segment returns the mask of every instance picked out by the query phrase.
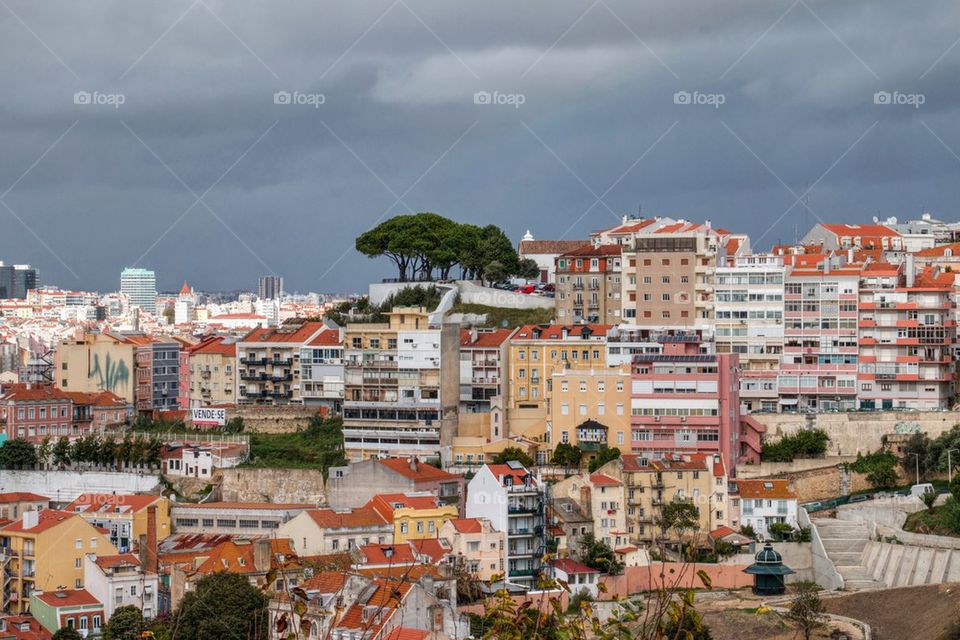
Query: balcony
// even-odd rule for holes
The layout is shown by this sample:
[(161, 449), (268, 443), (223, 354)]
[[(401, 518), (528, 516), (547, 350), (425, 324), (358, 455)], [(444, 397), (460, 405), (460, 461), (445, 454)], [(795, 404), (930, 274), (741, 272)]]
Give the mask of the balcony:
[(267, 363), (267, 358), (246, 357), (248, 358), (241, 358), (239, 363), (253, 366), (265, 366)]

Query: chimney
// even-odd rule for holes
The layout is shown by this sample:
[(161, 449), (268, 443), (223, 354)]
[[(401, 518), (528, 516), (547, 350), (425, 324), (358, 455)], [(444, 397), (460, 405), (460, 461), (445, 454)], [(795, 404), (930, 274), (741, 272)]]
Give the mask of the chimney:
[(270, 571), (271, 565), (271, 553), (270, 540), (266, 538), (262, 538), (254, 540), (254, 563), (256, 571), (262, 573), (266, 573)]
[(569, 330), (567, 327), (563, 327), (561, 331), (562, 339), (566, 340), (567, 339), (569, 334)]
[(408, 461), (409, 467), (411, 471), (416, 472), (418, 469), (418, 461), (416, 456), (411, 456)]
[(853, 248), (849, 248), (847, 252), (847, 260), (848, 264), (852, 264), (854, 261), (854, 252)]
[(145, 544), (141, 540), (141, 564), (145, 572), (158, 573), (158, 548), (157, 525), (157, 507), (155, 504), (147, 507), (147, 530)]
[(589, 485), (585, 485), (580, 488), (580, 501), (582, 510), (587, 514), (592, 513), (591, 489)]
[(471, 343), (475, 343), (477, 341), (478, 337), (478, 332), (476, 328), (477, 327), (472, 327), (469, 334)]
[(33, 528), (37, 526), (39, 522), (39, 512), (35, 510), (27, 510), (29, 511), (24, 511), (22, 515), (23, 529), (27, 530)]
[(915, 285), (915, 271), (914, 256), (911, 252), (906, 255), (905, 269), (906, 275), (906, 287), (911, 288)]

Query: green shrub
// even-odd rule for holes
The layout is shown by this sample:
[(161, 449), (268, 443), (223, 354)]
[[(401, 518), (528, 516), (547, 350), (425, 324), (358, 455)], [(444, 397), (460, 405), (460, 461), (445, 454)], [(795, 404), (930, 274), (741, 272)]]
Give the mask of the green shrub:
[(794, 434), (782, 437), (779, 441), (772, 442), (764, 441), (761, 455), (762, 461), (779, 462), (789, 462), (798, 457), (816, 457), (825, 454), (829, 440), (829, 435), (822, 429), (804, 429)]

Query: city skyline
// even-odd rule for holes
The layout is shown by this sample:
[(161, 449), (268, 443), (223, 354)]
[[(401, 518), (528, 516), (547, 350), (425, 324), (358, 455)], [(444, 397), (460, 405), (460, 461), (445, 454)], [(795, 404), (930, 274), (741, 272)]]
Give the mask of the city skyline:
[(353, 252), (352, 239), (384, 217), (405, 212), (434, 211), (462, 222), (499, 224), (514, 241), (529, 227), (536, 237), (582, 237), (625, 213), (706, 219), (728, 228), (755, 229), (757, 248), (791, 240), (819, 219), (867, 223), (874, 215), (953, 217), (960, 139), (951, 80), (960, 62), (950, 25), (957, 9), (943, 1), (908, 9), (896, 3), (846, 4), (819, 2), (685, 6), (664, 2), (642, 7), (614, 0), (585, 7), (573, 2), (549, 3), (549, 10), (506, 15), (498, 5), (464, 7), (454, 15), (436, 2), (358, 3), (333, 9), (283, 5), (262, 9), (184, 3), (95, 16), (67, 3), (50, 7), (14, 1), (0, 32), (7, 57), (20, 63), (5, 67), (8, 153), (0, 166), (1, 255), (40, 266), (46, 282), (108, 290), (121, 265), (148, 266), (161, 274), (160, 288), (175, 291), (185, 277), (210, 290), (228, 290), (266, 273), (284, 274), (289, 290), (353, 290), (383, 275), (383, 267)]

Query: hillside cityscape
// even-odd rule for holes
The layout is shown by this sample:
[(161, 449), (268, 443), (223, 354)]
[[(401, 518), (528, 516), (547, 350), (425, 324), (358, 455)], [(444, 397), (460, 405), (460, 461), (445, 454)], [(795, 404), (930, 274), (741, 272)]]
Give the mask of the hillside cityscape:
[(960, 3), (831, 0), (547, 0), (460, 2), (446, 0), (252, 1), (0, 0), (0, 640), (960, 640), (960, 179)]
[[(914, 220), (816, 224), (796, 243), (755, 252), (748, 234), (677, 218), (628, 216), (581, 239), (509, 238), (499, 227), (464, 224), (431, 212), (394, 216), (356, 237), (355, 250), (382, 265), (385, 277), (357, 295), (287, 294), (282, 275), (263, 275), (249, 293), (205, 294), (185, 283), (175, 295), (158, 295), (154, 270), (123, 267), (116, 292), (66, 290), (49, 283), (30, 265), (0, 266), (0, 555), (4, 568), (2, 627), (14, 637), (227, 637), (288, 638), (379, 639), (543, 636), (539, 623), (567, 630), (587, 625), (582, 637), (703, 637), (736, 621), (734, 610), (767, 606), (772, 627), (867, 638), (871, 623), (857, 619), (855, 594), (943, 585), (960, 578), (960, 486), (952, 480), (960, 439), (956, 418), (956, 265), (960, 257), (960, 226), (926, 214)], [(697, 589), (727, 594), (700, 603)]]

